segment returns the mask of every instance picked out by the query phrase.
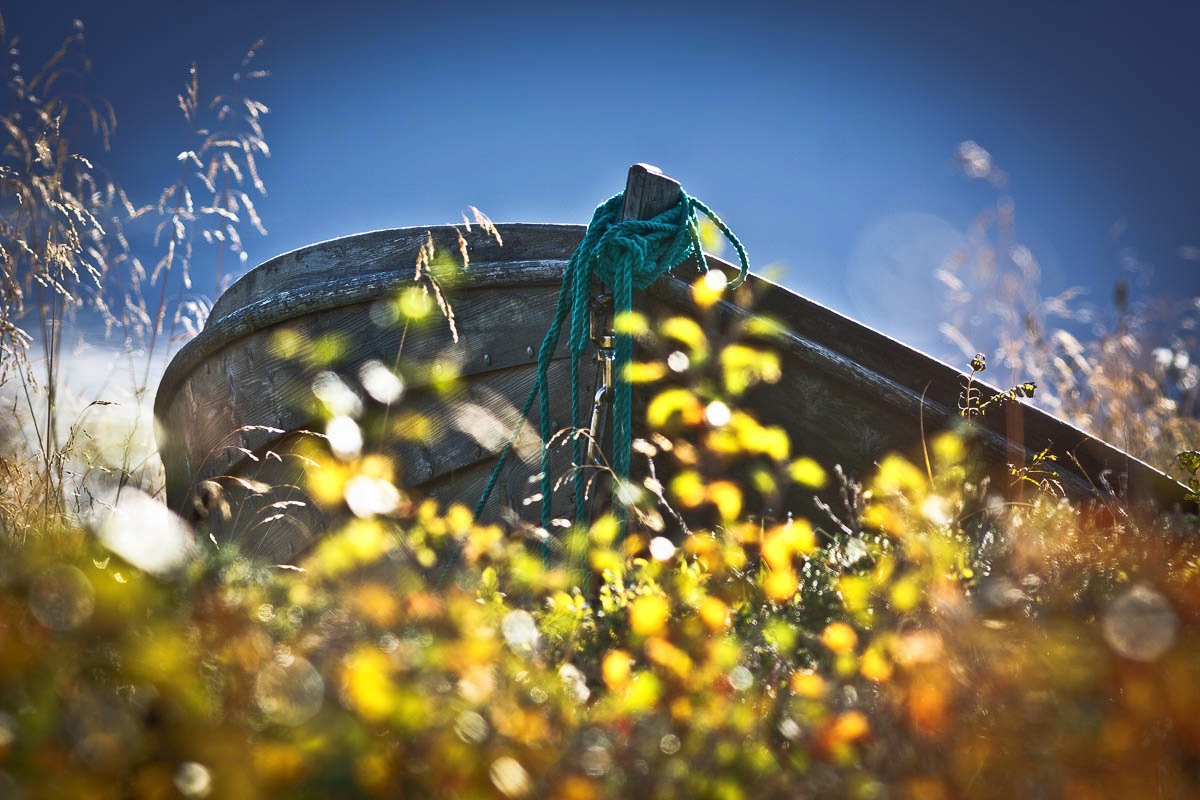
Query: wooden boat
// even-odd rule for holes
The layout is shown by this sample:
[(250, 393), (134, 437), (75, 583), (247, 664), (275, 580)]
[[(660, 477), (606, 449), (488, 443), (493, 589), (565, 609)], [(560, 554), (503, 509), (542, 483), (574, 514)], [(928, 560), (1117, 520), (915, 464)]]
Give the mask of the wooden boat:
[[(536, 353), (555, 311), (563, 270), (585, 231), (581, 225), (505, 224), (489, 230), (473, 225), (375, 231), (324, 242), (276, 257), (248, 273), (217, 300), (205, 329), (176, 355), (161, 381), (155, 405), (170, 506), (191, 520), (204, 518), (216, 537), (238, 541), (251, 554), (277, 562), (293, 561), (337, 521), (315, 502), (305, 463), (326, 446), (313, 392), (328, 394), (326, 405), (366, 403), (360, 425), (398, 467), (395, 480), (409, 492), (475, 506), (535, 379)], [(785, 325), (772, 342), (782, 361), (780, 380), (754, 388), (744, 399), (762, 422), (784, 427), (796, 452), (862, 477), (889, 451), (919, 455), (921, 436), (958, 423), (963, 373), (766, 279), (751, 275), (742, 292), (727, 296), (708, 312), (724, 330), (761, 313)], [(1057, 462), (1058, 480), (1069, 497), (1096, 497), (1102, 481), (1126, 497), (1164, 510), (1191, 506), (1181, 485), (1152, 467), (1029, 405), (1009, 404), (977, 420), (979, 453), (1000, 488), (1009, 484), (1007, 464), (1026, 463), (1047, 445), (1074, 457)], [(482, 515), (496, 518), (508, 507), (529, 516), (530, 476), (540, 471), (537, 407)], [(639, 302), (658, 313), (695, 314), (691, 282), (668, 274), (648, 289)], [(643, 217), (670, 200), (671, 181), (634, 169), (626, 195)], [(552, 428), (559, 429), (571, 419), (566, 343), (556, 351), (550, 374)], [(398, 369), (405, 383), (403, 398), (387, 404), (361, 387), (380, 366)], [(433, 312), (422, 325), (397, 316), (392, 309), (407, 288), (409, 301), (445, 300), (454, 318)], [(429, 271), (441, 255), (465, 253), (468, 262), (435, 276)], [(776, 512), (810, 510), (811, 492), (794, 491)], [(597, 387), (589, 369), (580, 385), (580, 406), (590, 408)], [(570, 474), (569, 454), (556, 451), (552, 472)], [(554, 496), (556, 513), (569, 514), (570, 499)], [(709, 263), (729, 271), (737, 268), (710, 256)], [(394, 400), (394, 383), (381, 399)]]

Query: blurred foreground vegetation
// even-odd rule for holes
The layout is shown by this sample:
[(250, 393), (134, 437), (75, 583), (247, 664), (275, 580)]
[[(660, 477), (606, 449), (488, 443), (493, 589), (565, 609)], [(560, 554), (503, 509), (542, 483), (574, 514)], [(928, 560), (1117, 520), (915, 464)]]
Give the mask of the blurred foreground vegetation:
[[(738, 401), (755, 383), (779, 380), (778, 359), (767, 347), (715, 340), (687, 318), (670, 318), (654, 332), (635, 315), (615, 323), (686, 357), (635, 363), (628, 377), (643, 385), (648, 432), (634, 450), (659, 470), (618, 492), (633, 503), (626, 538), (611, 513), (551, 535), (528, 526), (479, 524), (463, 504), (442, 509), (394, 485), (395, 466), (369, 442), (329, 449), (315, 434), (305, 488), (341, 526), (294, 565), (251, 561), (135, 490), (85, 526), (66, 522), (5, 546), (0, 581), (0, 785), (28, 797), (798, 797), (1191, 797), (1200, 789), (1200, 535), (1195, 517), (1141, 514), (1112, 498), (1072, 507), (1047, 483), (1026, 502), (1009, 502), (975, 473), (971, 427), (929, 435), (927, 465), (889, 454), (863, 485), (798, 454), (781, 429), (760, 423)], [(841, 498), (821, 519), (773, 518), (758, 509), (793, 485)], [(695, 286), (698, 305), (713, 303), (720, 290), (702, 278)], [(419, 312), (435, 325), (444, 323), (432, 302)], [(330, 429), (358, 424), (329, 410)]]
[[(334, 513), (367, 490), (377, 502), (354, 503), (346, 524), (295, 565), (257, 564), (184, 523), (153, 498), (154, 481), (130, 466), (128, 450), (89, 449), (44, 427), (29, 442), (12, 435), (2, 465), (10, 479), (0, 508), (0, 797), (712, 797), (1195, 797), (1200, 793), (1200, 555), (1195, 517), (1142, 515), (1114, 500), (1078, 508), (1043, 490), (1022, 504), (997, 501), (974, 471), (970, 428), (930, 436), (928, 465), (888, 455), (862, 483), (805, 458), (780, 430), (759, 424), (737, 401), (752, 383), (779, 379), (771, 351), (718, 346), (681, 319), (664, 328), (694, 385), (659, 387), (667, 371), (659, 364), (634, 365), (647, 393), (648, 436), (634, 444), (639, 455), (671, 467), (666, 485), (645, 482), (625, 539), (611, 515), (557, 533), (561, 545), (544, 561), (540, 533), (479, 524), (463, 505), (441, 509), (393, 487), (394, 467), (366, 449), (315, 460), (306, 487)], [(33, 242), (21, 216), (5, 230), (4, 362), (55, 419), (55, 373), (33, 381), (24, 320), (60, 320), (113, 286), (140, 287), (109, 278), (111, 232), (87, 204), (120, 194), (76, 193), (63, 179), (77, 164), (44, 79), (12, 88), (19, 101), (40, 108), (6, 145), (5, 186), (54, 212), (58, 231), (94, 245), (73, 251)], [(1110, 436), (1138, 401), (1153, 409), (1136, 417), (1141, 442), (1192, 430), (1195, 390), (1186, 336), (1150, 344), (1128, 312), (1112, 337), (1085, 341), (1049, 333), (1038, 318), (1016, 318), (1029, 335), (1002, 341), (1003, 363), (1043, 382), (1059, 412)], [(246, 196), (214, 189), (213, 213), (202, 214), (185, 180), (153, 208), (164, 222), (160, 268), (127, 273), (151, 286), (189, 259), (194, 236), (238, 253), (236, 222), (257, 219)], [(832, 490), (842, 503), (813, 520), (759, 516), (751, 500), (785, 485)], [(241, 174), (228, 146), (193, 122), (201, 107), (193, 80), (181, 103), (199, 143), (186, 159), (202, 177)], [(156, 338), (187, 327), (187, 302), (150, 304), (123, 301), (150, 359)], [(96, 466), (117, 500), (85, 504), (67, 474), (79, 464)], [(1026, 261), (985, 238), (978, 258), (956, 267)], [(49, 369), (62, 338), (36, 339)], [(681, 532), (663, 508), (706, 522)], [(258, 128), (235, 152), (260, 152)], [(700, 304), (713, 302), (712, 286), (696, 285)], [(1200, 456), (1180, 461), (1195, 474)]]
[[(296, 565), (261, 565), (198, 537), (152, 500), (94, 531), (66, 528), (5, 544), (0, 573), (0, 789), (22, 797), (746, 797), (1192, 797), (1200, 787), (1200, 546), (1194, 518), (1135, 521), (1105, 507), (1078, 510), (1047, 494), (979, 520), (966, 439), (948, 432), (931, 441), (932, 473), (890, 456), (864, 488), (845, 483), (846, 515), (819, 528), (804, 519), (765, 521), (741, 513), (742, 490), (732, 482), (696, 475), (664, 491), (672, 504), (712, 508), (723, 521), (674, 541), (638, 526), (621, 544), (611, 515), (564, 535), (565, 548), (546, 566), (537, 544), (474, 521), (466, 507), (402, 502), (390, 514), (356, 517)], [(754, 446), (768, 432), (745, 426), (739, 447), (699, 453), (716, 474), (740, 460), (771, 461), (808, 486), (833, 478), (814, 465)], [(378, 465), (365, 455), (314, 482), (378, 480)], [(698, 418), (677, 433), (723, 434)], [(662, 435), (640, 446), (667, 452), (675, 439)], [(147, 537), (181, 544), (164, 559)]]

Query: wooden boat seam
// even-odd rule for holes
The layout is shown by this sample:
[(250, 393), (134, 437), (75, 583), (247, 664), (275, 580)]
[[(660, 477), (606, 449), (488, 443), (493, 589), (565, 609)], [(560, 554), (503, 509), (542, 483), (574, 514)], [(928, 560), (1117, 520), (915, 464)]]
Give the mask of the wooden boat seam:
[[(414, 267), (419, 249), (431, 235), (435, 240), (453, 235), (454, 243), (441, 242), (447, 249), (457, 251), (457, 239), (462, 235), (467, 241), (473, 265), (495, 262), (509, 263), (503, 254), (512, 250), (513, 239), (504, 244), (499, 243), (488, 233), (477, 227), (468, 231), (454, 225), (436, 225), (374, 230), (330, 239), (277, 255), (252, 270), (229, 287), (215, 302), (210, 319), (217, 320), (227, 315), (226, 306), (241, 307), (249, 302), (248, 293), (260, 294), (271, 287), (258, 286), (252, 276), (278, 272), (292, 277), (317, 276), (331, 267), (329, 251), (336, 252), (336, 262), (349, 263), (371, 274), (410, 270)], [(520, 250), (519, 236), (532, 234), (538, 237), (539, 249), (544, 250), (535, 260), (566, 262), (584, 233), (585, 226), (567, 223), (508, 223), (496, 225), (505, 237), (518, 236), (516, 250)]]
[[(260, 462), (271, 452), (279, 447), (280, 443), (298, 434), (322, 437), (317, 431), (321, 428), (319, 417), (309, 417), (306, 421), (272, 434), (255, 443), (251, 450), (252, 456), (241, 453), (235, 440), (237, 431), (232, 431), (227, 434), (230, 438), (229, 445), (220, 449), (224, 452), (231, 448), (240, 454), (225, 465), (215, 466), (212, 459), (215, 453), (211, 453), (194, 468), (191, 482), (181, 496), (179, 507), (186, 507), (199, 485), (206, 480), (216, 480), (233, 475), (238, 475), (249, 465)], [(477, 373), (476, 377), (483, 375), (494, 375), (531, 369), (532, 365), (509, 365), (483, 373)], [(494, 461), (499, 451), (498, 446), (481, 457), (480, 461)], [(571, 357), (565, 352), (552, 358), (551, 363), (558, 364)], [(427, 387), (417, 387), (415, 391), (428, 391)], [(230, 380), (231, 387), (237, 382)]]
[[(790, 353), (802, 362), (830, 373), (829, 366), (836, 366), (836, 379), (889, 398), (896, 407), (905, 406), (913, 410), (923, 409), (927, 420), (956, 421), (961, 419), (957, 408), (918, 393), (912, 388), (789, 327), (780, 330), (781, 337), (791, 345)], [(1062, 454), (1084, 451), (1103, 469), (1132, 476), (1134, 465), (1175, 484), (1180, 494), (1187, 488), (1162, 471), (1034, 405), (1021, 403), (1020, 409), (1028, 418), (1025, 428), (1053, 426), (1073, 436), (1074, 442), (1052, 442), (1055, 451)], [(935, 379), (959, 387), (965, 373), (941, 361), (807, 298), (800, 299), (842, 324), (851, 324), (884, 342), (906, 348), (913, 357), (919, 356), (925, 371), (940, 373)], [(995, 427), (998, 416), (972, 423), (984, 447), (997, 454), (1010, 452), (1015, 442)], [(1077, 476), (1072, 470), (1059, 470), (1059, 480), (1079, 494), (1092, 494), (1098, 490), (1090, 481), (1099, 481), (1100, 475)], [(686, 282), (674, 276), (667, 276), (655, 285), (655, 290), (678, 300), (690, 294), (691, 288)], [(719, 302), (724, 313), (744, 319), (752, 318), (757, 312), (724, 299)], [(751, 281), (770, 291), (789, 291), (769, 280), (751, 275)], [(1042, 448), (1021, 443), (1020, 448), (1026, 464)], [(1001, 390), (977, 378), (973, 384), (986, 393), (1000, 394)], [(709, 263), (729, 271), (737, 267), (716, 257), (708, 256)], [(1126, 492), (1136, 487), (1125, 486)]]
[[(155, 415), (160, 418), (164, 416), (183, 382), (199, 365), (239, 338), (304, 316), (364, 303), (415, 283), (412, 274), (370, 274), (322, 281), (299, 288), (286, 290), (238, 308), (206, 326), (200, 335), (186, 343), (168, 365), (160, 382), (155, 401)], [(528, 288), (560, 284), (565, 262), (557, 260), (525, 260), (512, 262), (472, 264), (469, 273), (471, 291), (510, 287)]]

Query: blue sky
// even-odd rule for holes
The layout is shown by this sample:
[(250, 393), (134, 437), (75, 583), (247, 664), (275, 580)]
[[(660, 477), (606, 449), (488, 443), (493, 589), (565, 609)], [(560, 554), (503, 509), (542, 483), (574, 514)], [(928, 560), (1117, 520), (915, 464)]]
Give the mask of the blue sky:
[(1200, 294), (1200, 263), (1179, 258), (1180, 247), (1200, 245), (1200, 47), (1200, 5), (1184, 4), (917, 2), (700, 2), (316, 3), (259, 0), (183, 3), (141, 0), (118, 2), (0, 3), (9, 32), (20, 33), (28, 65), (48, 54), (76, 17), (85, 21), (97, 86), (115, 104), (120, 125), (109, 165), (141, 202), (151, 202), (174, 176), (185, 130), (173, 102), (193, 59), (200, 67), (202, 91), (218, 89), (253, 39), (266, 38), (261, 60), (273, 75), (260, 85), (273, 157), (263, 172), (270, 195), (258, 204), (270, 236), (247, 244), (252, 263), (312, 242), (369, 229), (453, 222), (471, 204), (498, 221), (586, 221), (595, 205), (621, 188), (630, 162), (654, 162), (719, 211), (746, 243), (756, 268), (778, 265), (781, 280), (795, 290), (917, 344), (937, 350), (936, 319), (913, 310), (933, 298), (932, 269), (996, 191), (957, 172), (952, 154), (961, 140), (976, 140), (1003, 166), (1017, 211), (1018, 233), (1044, 267), (1047, 292), (1083, 283), (1103, 302), (1121, 271), (1115, 251), (1130, 246), (1154, 269), (1159, 292)]

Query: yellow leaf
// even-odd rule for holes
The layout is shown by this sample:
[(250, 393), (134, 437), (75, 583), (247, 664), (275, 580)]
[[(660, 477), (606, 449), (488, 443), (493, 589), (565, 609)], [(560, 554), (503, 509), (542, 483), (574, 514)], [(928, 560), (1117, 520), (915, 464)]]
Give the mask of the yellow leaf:
[(792, 550), (786, 537), (778, 533), (777, 529), (774, 529), (764, 537), (761, 548), (762, 559), (770, 569), (775, 570), (790, 569)]
[(602, 573), (607, 570), (618, 572), (622, 570), (624, 562), (620, 555), (608, 548), (604, 547), (597, 547), (590, 550), (588, 556), (589, 564), (593, 571), (597, 573)]
[(695, 508), (703, 503), (706, 495), (704, 483), (696, 471), (688, 470), (677, 474), (671, 481), (671, 491), (684, 508)]
[(710, 253), (719, 257), (725, 249), (726, 239), (718, 226), (706, 217), (701, 217), (698, 222), (697, 229), (702, 248), (706, 253)]
[(428, 417), (418, 412), (408, 411), (398, 416), (393, 426), (393, 430), (398, 438), (416, 442), (426, 442), (431, 439), (434, 431), (434, 422)]
[(905, 578), (894, 583), (889, 594), (892, 608), (899, 613), (906, 613), (914, 609), (919, 603), (921, 599), (921, 592), (917, 581), (911, 578)]
[(778, 487), (774, 475), (768, 470), (764, 468), (755, 468), (751, 474), (750, 481), (755, 491), (763, 495), (770, 495), (776, 492)]
[(816, 536), (811, 524), (806, 519), (798, 518), (772, 528), (764, 536), (762, 551), (763, 558), (774, 569), (789, 568), (794, 555), (808, 556), (816, 549)]
[(268, 349), (277, 357), (284, 360), (293, 360), (299, 358), (308, 347), (307, 341), (302, 333), (292, 328), (284, 328), (274, 333), (269, 342)]
[(785, 524), (785, 531), (795, 552), (806, 557), (812, 554), (817, 548), (817, 537), (811, 523), (806, 518), (796, 518)]
[(371, 454), (363, 457), (357, 465), (357, 473), (365, 477), (386, 481), (393, 484), (395, 475), (393, 462), (389, 457), (378, 454)]
[(777, 461), (783, 461), (788, 458), (790, 447), (790, 440), (785, 430), (778, 426), (767, 426), (763, 431), (758, 444), (758, 451), (770, 458)]
[(469, 532), (474, 520), (474, 516), (470, 509), (460, 503), (453, 503), (446, 509), (444, 514), (447, 526), (451, 532), (457, 535), (464, 535)]
[(623, 377), (625, 381), (632, 384), (645, 383), (651, 383), (659, 380), (665, 376), (667, 369), (663, 363), (653, 362), (631, 362), (625, 365)]
[(823, 630), (821, 637), (821, 641), (828, 649), (837, 654), (845, 654), (853, 651), (857, 644), (857, 635), (854, 629), (844, 622), (832, 622)]
[(659, 595), (644, 595), (639, 597), (630, 605), (629, 610), (630, 628), (635, 635), (648, 637), (660, 634), (665, 628), (670, 612), (670, 605), (666, 598)]
[(910, 498), (923, 496), (927, 487), (925, 473), (901, 456), (893, 453), (885, 456), (872, 483), (873, 490), (879, 495), (904, 494)]
[(646, 417), (648, 426), (652, 429), (661, 429), (673, 421), (688, 427), (700, 424), (704, 417), (704, 407), (695, 395), (683, 388), (671, 388), (660, 392), (651, 399), (647, 406)]
[(693, 300), (700, 309), (707, 309), (720, 300), (726, 288), (726, 280), (724, 274), (719, 270), (713, 269), (698, 278), (692, 285)]
[(786, 569), (777, 569), (769, 571), (763, 583), (764, 591), (769, 599), (779, 604), (787, 603), (796, 593), (798, 586), (798, 578), (790, 567)]
[(868, 504), (864, 510), (863, 521), (865, 527), (882, 531), (894, 535), (902, 535), (905, 531), (904, 518), (888, 505), (873, 502)]
[(726, 390), (732, 395), (739, 395), (758, 383), (776, 383), (782, 375), (779, 357), (775, 352), (761, 350), (740, 344), (729, 344), (721, 351), (720, 358)]
[(309, 495), (318, 503), (327, 507), (335, 507), (340, 505), (344, 496), (345, 485), (351, 476), (351, 470), (350, 466), (334, 460), (328, 460), (311, 467), (306, 471), (306, 482)]
[(932, 447), (936, 461), (943, 469), (963, 462), (966, 456), (966, 447), (961, 437), (953, 432), (944, 432), (936, 437), (933, 441)]
[(396, 299), (394, 308), (400, 318), (415, 321), (422, 320), (433, 311), (435, 304), (434, 300), (424, 286), (411, 286), (402, 291)]
[(699, 610), (700, 617), (709, 630), (715, 632), (725, 630), (730, 622), (730, 608), (721, 600), (708, 594), (701, 602)]
[(865, 679), (874, 683), (885, 683), (890, 679), (893, 673), (893, 666), (878, 647), (871, 647), (863, 654), (860, 665), (860, 673)]
[(689, 348), (691, 358), (698, 361), (707, 351), (707, 340), (703, 330), (697, 322), (689, 317), (675, 316), (663, 321), (659, 327), (659, 333), (663, 336), (675, 340)]
[(861, 575), (841, 575), (837, 582), (838, 590), (842, 597), (842, 601), (846, 609), (855, 614), (865, 611), (870, 603), (871, 586), (870, 577)]
[(784, 323), (772, 317), (760, 314), (754, 314), (745, 324), (745, 330), (748, 335), (762, 338), (782, 340), (788, 328)]
[(662, 685), (657, 676), (648, 671), (638, 671), (630, 680), (624, 699), (624, 707), (627, 712), (633, 714), (643, 713), (653, 708), (658, 702), (661, 695)]
[(592, 524), (590, 531), (590, 539), (597, 544), (603, 546), (608, 546), (612, 544), (619, 530), (619, 521), (613, 514), (604, 514), (595, 520)]
[(646, 642), (646, 654), (651, 661), (661, 666), (682, 680), (686, 680), (692, 669), (692, 662), (690, 658), (685, 652), (666, 640), (658, 637), (653, 637)]
[(716, 506), (722, 520), (729, 522), (736, 520), (742, 508), (742, 494), (737, 484), (731, 481), (716, 481), (708, 485), (708, 497)]
[(646, 336), (650, 331), (649, 323), (645, 315), (637, 311), (631, 310), (619, 313), (613, 318), (613, 329), (615, 333), (637, 337)]
[(335, 333), (328, 333), (319, 337), (307, 353), (309, 361), (320, 366), (328, 366), (339, 360), (349, 347), (349, 342), (345, 336)]
[(393, 590), (378, 582), (370, 581), (356, 588), (351, 595), (351, 605), (360, 617), (381, 628), (388, 628), (395, 624), (400, 615), (400, 605)]
[(868, 719), (860, 710), (849, 710), (838, 715), (828, 729), (826, 740), (830, 749), (835, 749), (858, 741), (870, 735), (870, 727)]
[(352, 709), (369, 722), (383, 722), (393, 710), (392, 700), (397, 690), (390, 676), (390, 667), (387, 656), (373, 646), (363, 644), (345, 657), (342, 668), (342, 683), (344, 700)]
[(793, 693), (800, 697), (808, 699), (818, 699), (825, 695), (827, 688), (825, 680), (818, 674), (810, 670), (797, 670), (791, 675), (790, 684)]
[(731, 419), (731, 426), (735, 430), (739, 443), (747, 452), (762, 454), (779, 461), (785, 460), (789, 455), (790, 442), (786, 432), (779, 426), (762, 426), (751, 416), (742, 412), (735, 412)]
[(607, 687), (614, 692), (621, 692), (629, 685), (634, 658), (628, 652), (621, 650), (614, 650), (607, 653), (602, 662), (601, 670), (603, 679)]
[(818, 462), (808, 457), (801, 457), (794, 460), (789, 467), (789, 473), (792, 481), (803, 486), (816, 490), (823, 489), (827, 482), (827, 476), (825, 471)]

